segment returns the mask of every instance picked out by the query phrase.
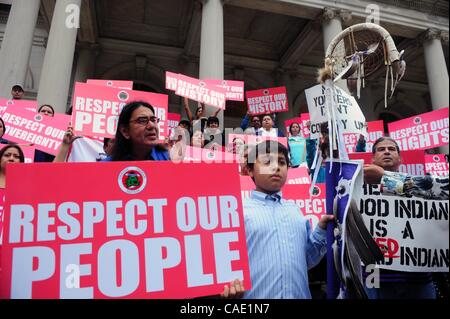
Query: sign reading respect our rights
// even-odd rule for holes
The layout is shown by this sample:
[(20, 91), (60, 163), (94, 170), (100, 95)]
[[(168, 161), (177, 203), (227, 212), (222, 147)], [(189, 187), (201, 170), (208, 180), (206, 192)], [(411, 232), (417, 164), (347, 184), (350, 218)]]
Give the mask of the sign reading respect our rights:
[[(236, 164), (185, 164), (146, 161), (142, 162), (15, 164), (9, 168), (6, 195), (0, 281), (0, 298), (48, 298), (52, 299), (117, 298), (187, 298), (221, 294), (225, 285), (236, 279), (244, 280), (246, 289), (251, 289), (238, 170)], [(175, 186), (169, 176), (180, 176), (191, 182)], [(23, 184), (23, 176), (28, 176), (28, 182)], [(227, 183), (210, 182), (227, 179)], [(71, 187), (67, 187), (67, 180), (72, 181)]]

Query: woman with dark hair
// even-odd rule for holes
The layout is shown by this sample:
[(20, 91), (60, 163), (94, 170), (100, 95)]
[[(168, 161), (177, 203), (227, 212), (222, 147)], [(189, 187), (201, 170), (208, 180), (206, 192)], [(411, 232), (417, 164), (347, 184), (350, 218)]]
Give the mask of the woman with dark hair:
[(52, 106), (47, 104), (44, 104), (43, 106), (42, 104), (38, 110), (38, 113), (44, 114), (44, 115), (52, 117), (54, 116), (55, 112)]
[(9, 144), (4, 147), (0, 150), (0, 188), (5, 188), (6, 166), (9, 163), (24, 163), (25, 159), (24, 154), (21, 148), (17, 145), (13, 144)]
[(159, 120), (155, 115), (154, 109), (149, 103), (138, 101), (125, 105), (119, 117), (114, 145), (111, 155), (103, 161), (161, 160), (169, 160), (168, 152), (159, 143), (159, 128), (158, 126)]
[(290, 134), (288, 138), (289, 153), (292, 167), (294, 168), (299, 167), (302, 163), (306, 162), (306, 142), (305, 138), (301, 136), (300, 124), (294, 121), (289, 127), (289, 132)]
[[(34, 162), (38, 163), (41, 162), (53, 162), (55, 158), (55, 156), (36, 149), (34, 158)], [(44, 104), (39, 107), (38, 112), (39, 113), (45, 115), (45, 116), (54, 117), (55, 112), (52, 106), (47, 104)]]
[(4, 138), (2, 138), (6, 130), (6, 127), (4, 122), (2, 118), (0, 116), (0, 143), (3, 144), (8, 144), (8, 141), (3, 139)]

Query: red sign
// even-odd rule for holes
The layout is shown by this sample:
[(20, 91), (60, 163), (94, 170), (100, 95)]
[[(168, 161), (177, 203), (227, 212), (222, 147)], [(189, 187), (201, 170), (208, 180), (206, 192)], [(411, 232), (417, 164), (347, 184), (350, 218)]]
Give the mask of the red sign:
[(4, 139), (17, 143), (34, 144), (36, 148), (44, 152), (54, 155), (56, 155), (70, 121), (70, 116), (63, 114), (55, 113), (53, 117), (46, 116), (41, 114), (24, 109), (11, 106), (6, 109), (2, 116), (6, 127)]
[[(366, 139), (366, 152), (371, 154), (373, 145), (378, 138), (384, 136), (384, 131), (383, 120), (367, 122), (368, 127), (367, 128), (367, 132), (368, 134)], [(359, 134), (348, 133), (343, 134), (344, 139), (344, 143), (348, 153), (352, 153), (356, 151), (356, 146), (359, 138)]]
[(225, 109), (226, 96), (226, 91), (224, 88), (214, 85), (209, 84), (205, 81), (189, 77), (181, 74), (177, 74), (169, 72), (166, 72), (166, 89), (174, 91), (176, 95), (188, 98), (192, 100), (222, 109)]
[(285, 87), (275, 87), (277, 88), (272, 88), (250, 91), (246, 92), (247, 101), (249, 114), (254, 115), (266, 114), (269, 113), (284, 112), (288, 111), (288, 102), (287, 95)]
[(401, 150), (407, 150), (428, 149), (450, 144), (449, 143), (449, 117), (448, 108), (443, 108), (438, 110), (426, 113), (425, 113), (395, 122), (389, 123), (388, 125), (390, 137), (397, 141)]
[[(12, 165), (8, 173), (9, 184), (6, 193), (0, 298), (190, 298), (222, 293), (225, 285), (235, 279), (243, 279), (247, 290), (251, 288), (237, 164), (181, 164), (145, 161), (141, 162), (22, 164)], [(190, 182), (174, 185), (171, 175)], [(28, 177), (27, 183), (23, 183), (23, 175)], [(72, 181), (68, 188), (67, 181)]]
[[(401, 164), (398, 171), (411, 175), (425, 175), (425, 154), (423, 150), (417, 150), (415, 151), (403, 151), (400, 153), (401, 159)], [(350, 159), (352, 160), (356, 159), (360, 159), (364, 160), (365, 164), (372, 164), (372, 153), (352, 153), (348, 154)]]
[(224, 153), (222, 149), (212, 148), (203, 148), (187, 146), (186, 145), (185, 149), (183, 162), (188, 163), (201, 163), (199, 162), (208, 163), (238, 163), (239, 157), (235, 154), (230, 153), (225, 151)]
[(309, 113), (303, 113), (301, 114), (302, 126), (302, 134), (304, 138), (309, 138), (310, 136), (310, 127), (308, 124), (310, 121), (310, 117)]
[(20, 146), (24, 154), (25, 159), (25, 163), (32, 163), (34, 162), (35, 152), (36, 149), (34, 145), (29, 144), (27, 145), (22, 145), (24, 144), (20, 145)]
[(307, 167), (301, 166), (297, 168), (291, 168), (288, 170), (288, 174), (286, 182), (287, 186), (288, 185), (311, 184), (311, 180)]
[(37, 101), (27, 100), (12, 100), (8, 99), (0, 98), (0, 118), (5, 111), (8, 106), (22, 109), (26, 109), (30, 111), (36, 112), (37, 110)]
[(4, 188), (0, 188), (0, 275), (1, 273), (1, 249), (2, 245), (3, 229), (3, 221), (4, 217), (3, 214), (4, 210), (5, 194), (5, 190)]
[(105, 86), (115, 88), (132, 90), (133, 88), (133, 81), (127, 81), (107, 80), (89, 79), (86, 83), (89, 84)]
[(98, 136), (111, 138), (115, 136), (118, 118), (123, 107), (128, 103), (135, 101), (143, 101), (148, 103), (154, 107), (156, 115), (160, 119), (159, 126), (160, 142), (167, 136), (168, 95), (139, 91), (118, 89), (116, 88), (82, 83), (76, 82), (74, 91), (72, 122), (75, 134), (86, 136)]
[(229, 134), (228, 137), (228, 143), (227, 150), (233, 149), (234, 144), (241, 145), (245, 144), (252, 145), (256, 145), (264, 141), (269, 140), (275, 141), (280, 143), (286, 147), (288, 147), (287, 138), (283, 137), (279, 137), (259, 136), (254, 135), (238, 134)]
[(173, 130), (178, 126), (181, 119), (181, 115), (176, 113), (168, 113), (168, 136), (174, 136), (174, 134)]
[(425, 165), (426, 173), (428, 173), (432, 175), (443, 176), (448, 176), (449, 174), (449, 165), (448, 161), (445, 157), (447, 156), (443, 154), (426, 154), (425, 157)]
[(205, 80), (206, 83), (212, 85), (216, 85), (226, 90), (226, 95), (225, 93), (226, 100), (235, 101), (244, 101), (244, 82), (240, 81), (220, 80)]

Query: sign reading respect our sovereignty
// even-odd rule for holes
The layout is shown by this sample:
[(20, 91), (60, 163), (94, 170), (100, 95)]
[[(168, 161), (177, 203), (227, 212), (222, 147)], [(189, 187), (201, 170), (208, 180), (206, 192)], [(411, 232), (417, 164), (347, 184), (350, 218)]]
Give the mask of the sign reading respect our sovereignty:
[(449, 174), (449, 164), (447, 158), (446, 160), (446, 155), (442, 154), (426, 154), (425, 157), (426, 173), (437, 176), (448, 176)]
[(379, 185), (370, 185), (364, 184), (364, 192), (360, 204), (360, 210), (366, 226), (384, 253), (385, 259), (380, 268), (400, 271), (419, 272), (449, 272), (449, 244), (448, 237), (449, 229), (448, 212), (449, 204), (448, 200), (426, 200), (415, 197), (410, 198), (395, 196), (384, 196), (380, 194)]
[(33, 144), (38, 149), (49, 154), (56, 155), (70, 121), (70, 116), (63, 114), (55, 113), (53, 117), (46, 116), (26, 109), (11, 106), (6, 109), (2, 115), (6, 128), (3, 138), (16, 143)]
[[(336, 108), (335, 109), (336, 120), (342, 129), (342, 133), (353, 133), (366, 135), (365, 118), (354, 97), (347, 93), (339, 87), (335, 86), (335, 96), (334, 96)], [(310, 129), (312, 138), (318, 138), (320, 131), (320, 124), (323, 123), (328, 122), (326, 94), (326, 87), (323, 85), (317, 85), (304, 91), (306, 96), (310, 117), (311, 126)], [(331, 116), (333, 116), (331, 108), (329, 111)]]
[(288, 100), (286, 91), (286, 87), (277, 87), (271, 88), (251, 91), (247, 91), (246, 94), (248, 109), (249, 114), (254, 115), (258, 115), (271, 113), (284, 112), (288, 111)]
[[(244, 280), (246, 290), (251, 288), (237, 164), (179, 164), (147, 161), (143, 162), (97, 163), (19, 164), (10, 166), (6, 196), (0, 286), (0, 298), (187, 298), (221, 294), (226, 284), (236, 279)], [(169, 176), (177, 176), (190, 181), (186, 186), (175, 186)], [(28, 176), (28, 182), (23, 184), (23, 176)], [(73, 181), (71, 187), (67, 187), (67, 180)], [(227, 179), (227, 183), (213, 182)], [(48, 187), (42, 188), (43, 180)]]
[(176, 95), (180, 96), (221, 109), (225, 109), (226, 100), (225, 96), (226, 94), (226, 90), (220, 86), (209, 84), (205, 81), (193, 78), (180, 74), (170, 72), (166, 72), (166, 89), (174, 91)]
[(401, 150), (427, 149), (441, 146), (449, 144), (449, 117), (448, 108), (443, 108), (431, 112), (425, 113), (388, 124), (389, 133), (392, 138), (397, 141)]
[(86, 136), (114, 137), (116, 132), (118, 118), (122, 109), (127, 103), (135, 101), (143, 101), (148, 103), (154, 107), (155, 111), (155, 116), (160, 119), (159, 126), (159, 138), (162, 142), (168, 133), (167, 130), (168, 99), (167, 95), (131, 90), (127, 90), (104, 86), (76, 82), (74, 92), (72, 122), (75, 134)]

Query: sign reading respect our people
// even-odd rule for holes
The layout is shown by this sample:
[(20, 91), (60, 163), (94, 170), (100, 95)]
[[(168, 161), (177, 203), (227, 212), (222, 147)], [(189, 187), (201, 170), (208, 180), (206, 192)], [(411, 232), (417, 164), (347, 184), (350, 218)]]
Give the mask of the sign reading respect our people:
[(435, 111), (425, 113), (388, 124), (389, 135), (398, 143), (401, 150), (428, 149), (450, 144), (449, 143), (449, 108), (443, 108)]
[(93, 79), (89, 79), (85, 82), (88, 84), (91, 84), (104, 86), (121, 89), (125, 89), (132, 90), (133, 88), (133, 81), (113, 80), (105, 80)]
[[(401, 157), (401, 163), (399, 167), (399, 171), (411, 175), (419, 175), (421, 176), (425, 174), (425, 154), (423, 150), (416, 150), (414, 151), (403, 151), (400, 153)], [(359, 159), (363, 159), (365, 164), (372, 164), (372, 153), (350, 153), (348, 157), (352, 160)]]
[[(334, 86), (335, 95), (334, 96), (334, 113), (336, 117), (335, 119), (342, 130), (342, 133), (347, 133), (366, 134), (365, 118), (354, 97), (347, 93), (339, 87)], [(326, 123), (333, 114), (332, 109), (327, 105), (331, 105), (331, 101), (327, 101), (326, 96), (326, 87), (323, 85), (317, 85), (304, 91), (305, 93), (309, 111), (311, 124), (310, 129), (312, 138), (318, 138), (320, 133), (320, 127), (321, 123)]]
[[(380, 121), (375, 121), (367, 122), (367, 136), (365, 136), (366, 146), (366, 152), (371, 154), (373, 145), (378, 138), (384, 136), (384, 125), (382, 120), (378, 120)], [(359, 134), (354, 134), (351, 133), (343, 135), (344, 143), (348, 153), (352, 153), (356, 151), (356, 147), (358, 140), (360, 136)]]
[(244, 82), (242, 81), (220, 80), (205, 80), (206, 83), (210, 85), (215, 85), (225, 89), (226, 93), (225, 95), (226, 99), (226, 100), (235, 101), (244, 101)]
[[(169, 162), (138, 162), (21, 164), (12, 165), (8, 174), (8, 186), (6, 196), (0, 284), (0, 298), (49, 298), (53, 299), (114, 298), (189, 298), (221, 294), (225, 285), (236, 279), (244, 280), (246, 289), (251, 289), (238, 170), (235, 164), (177, 164)], [(175, 186), (168, 176), (176, 176), (191, 182)], [(28, 176), (28, 182), (23, 184), (23, 176)], [(72, 181), (71, 187), (67, 187), (67, 180)], [(224, 184), (213, 181), (228, 180)], [(44, 182), (48, 187), (41, 187)]]
[(447, 158), (446, 160), (446, 155), (442, 154), (427, 154), (426, 153), (425, 158), (426, 173), (437, 176), (448, 176), (449, 174), (449, 164)]
[(209, 84), (205, 81), (179, 74), (166, 71), (166, 89), (174, 91), (176, 95), (180, 96), (221, 109), (225, 109), (226, 95), (226, 90), (223, 88), (216, 85)]
[(117, 127), (118, 118), (122, 109), (127, 103), (135, 101), (141, 101), (149, 103), (155, 110), (155, 116), (160, 119), (159, 126), (159, 138), (162, 142), (168, 134), (167, 129), (168, 121), (168, 95), (139, 91), (121, 89), (97, 85), (76, 82), (74, 91), (72, 122), (75, 134), (86, 136), (98, 136), (111, 138), (115, 136)]
[(21, 144), (33, 144), (38, 149), (49, 154), (56, 155), (70, 121), (70, 116), (63, 114), (55, 113), (53, 117), (46, 116), (38, 113), (21, 108), (16, 108), (13, 106), (7, 108), (3, 114), (2, 117), (5, 123), (6, 129), (3, 138), (9, 141)]
[(286, 87), (274, 87), (276, 88), (271, 88), (249, 91), (246, 92), (246, 96), (247, 100), (249, 114), (254, 115), (258, 115), (272, 113), (283, 112), (287, 112), (289, 107), (288, 102)]

